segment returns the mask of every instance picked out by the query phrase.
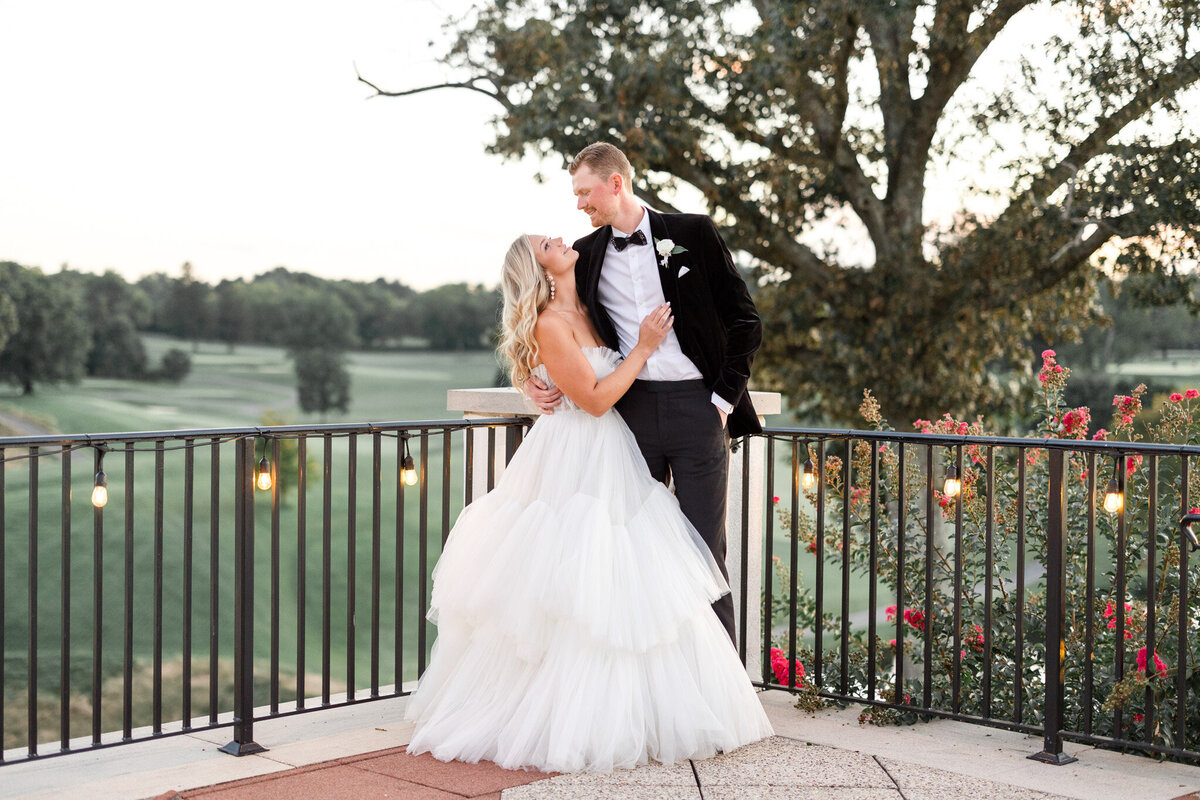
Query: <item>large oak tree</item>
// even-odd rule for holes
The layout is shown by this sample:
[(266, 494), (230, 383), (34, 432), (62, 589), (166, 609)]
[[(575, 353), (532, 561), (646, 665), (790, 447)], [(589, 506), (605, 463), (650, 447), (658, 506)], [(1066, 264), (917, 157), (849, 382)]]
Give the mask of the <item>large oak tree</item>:
[[(1011, 407), (1019, 379), (1028, 373), (1031, 340), (1060, 341), (1092, 317), (1097, 281), (1128, 272), (1156, 275), (1164, 297), (1188, 293), (1200, 229), (1200, 159), (1197, 146), (1200, 31), (1197, 0), (654, 0), (489, 0), (451, 27), (446, 84), (388, 89), (361, 78), (380, 94), (400, 96), (438, 88), (484, 93), (498, 104), (493, 152), (510, 158), (532, 153), (569, 156), (594, 139), (613, 140), (631, 155), (639, 196), (662, 210), (705, 205), (746, 263), (758, 269), (766, 335), (755, 378), (789, 392), (796, 404), (845, 419), (869, 386), (897, 421), (949, 410), (962, 413)], [(971, 187), (953, 213), (931, 214), (931, 194), (949, 193), (947, 175)]]

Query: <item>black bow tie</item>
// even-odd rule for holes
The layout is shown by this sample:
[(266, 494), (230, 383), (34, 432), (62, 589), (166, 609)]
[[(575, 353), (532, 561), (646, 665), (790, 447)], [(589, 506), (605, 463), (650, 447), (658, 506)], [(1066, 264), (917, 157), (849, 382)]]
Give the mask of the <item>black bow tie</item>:
[(648, 243), (643, 231), (639, 230), (629, 237), (613, 236), (612, 240), (614, 248), (619, 252), (624, 251), (629, 245), (644, 245)]

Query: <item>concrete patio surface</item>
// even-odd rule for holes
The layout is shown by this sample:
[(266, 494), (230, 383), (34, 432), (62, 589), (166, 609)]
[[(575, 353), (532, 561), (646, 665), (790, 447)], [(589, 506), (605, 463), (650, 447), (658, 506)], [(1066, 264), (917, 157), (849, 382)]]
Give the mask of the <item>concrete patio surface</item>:
[(1040, 749), (1039, 738), (946, 720), (901, 727), (859, 726), (857, 707), (811, 714), (792, 708), (792, 698), (782, 691), (760, 694), (777, 736), (709, 760), (666, 766), (656, 764), (606, 775), (558, 775), (504, 770), (493, 764), (449, 764), (403, 752), (412, 727), (402, 721), (405, 698), (357, 704), (255, 723), (255, 739), (269, 750), (239, 759), (217, 751), (232, 735), (226, 728), (0, 767), (0, 798), (199, 798), (203, 800), (234, 800), (240, 798), (410, 798), (417, 800), (484, 798), (491, 800), (563, 800), (581, 798), (636, 800), (802, 800), (832, 798), (852, 800), (1015, 800), (1029, 798), (1200, 800), (1200, 768), (1080, 746), (1066, 747), (1079, 761), (1059, 768), (1031, 761), (1026, 757)]

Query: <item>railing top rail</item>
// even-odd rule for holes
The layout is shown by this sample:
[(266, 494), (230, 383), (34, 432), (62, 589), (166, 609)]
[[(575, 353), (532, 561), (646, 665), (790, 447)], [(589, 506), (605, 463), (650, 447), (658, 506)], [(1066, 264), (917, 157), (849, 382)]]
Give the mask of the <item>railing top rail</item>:
[(850, 439), (899, 442), (910, 444), (954, 446), (961, 445), (974, 445), (1067, 450), (1105, 454), (1113, 457), (1125, 454), (1163, 454), (1200, 456), (1200, 446), (1140, 442), (986, 436), (936, 434), (912, 432), (839, 429), (764, 427), (762, 436), (778, 438), (823, 441)]
[(508, 427), (524, 424), (524, 418), (499, 417), (487, 419), (428, 420), (264, 426), (247, 426), (222, 428), (184, 429), (153, 431), (89, 433), (79, 434), (51, 434), (30, 436), (0, 437), (0, 447), (27, 447), (52, 445), (77, 446), (105, 445), (110, 443), (192, 439), (237, 438), (250, 436), (281, 437), (303, 435), (342, 434), (346, 435), (382, 432), (445, 430), (456, 430), (483, 427)]

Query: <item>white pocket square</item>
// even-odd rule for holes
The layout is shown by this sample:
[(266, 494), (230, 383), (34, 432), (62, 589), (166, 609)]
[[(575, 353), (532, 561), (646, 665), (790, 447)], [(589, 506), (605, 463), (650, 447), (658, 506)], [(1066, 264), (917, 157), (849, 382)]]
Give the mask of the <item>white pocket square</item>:
[(682, 266), (677, 275), (677, 277), (681, 278), (691, 270), (686, 266)]

